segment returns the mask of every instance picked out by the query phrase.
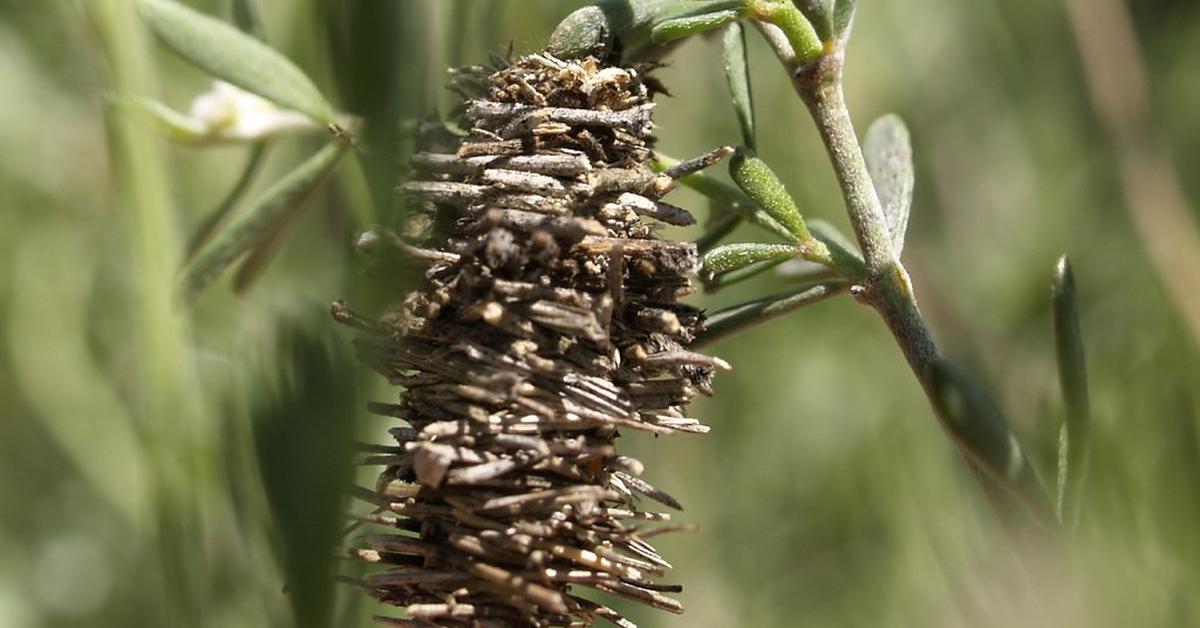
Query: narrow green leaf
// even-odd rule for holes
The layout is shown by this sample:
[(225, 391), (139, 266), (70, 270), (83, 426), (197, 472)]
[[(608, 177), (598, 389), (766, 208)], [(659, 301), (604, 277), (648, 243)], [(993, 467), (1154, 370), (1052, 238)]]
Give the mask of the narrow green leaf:
[(826, 53), (825, 40), (811, 22), (797, 7), (785, 2), (759, 2), (754, 7), (755, 19), (775, 25), (783, 32), (795, 54), (795, 63), (802, 67), (820, 58)]
[(735, 243), (717, 247), (705, 255), (701, 260), (702, 274), (710, 278), (717, 275), (733, 271), (756, 263), (775, 260), (782, 261), (796, 257), (798, 253), (796, 246), (783, 244), (745, 243)]
[(200, 250), (184, 270), (181, 282), (184, 299), (190, 299), (219, 276), (234, 260), (271, 237), (285, 220), (324, 182), (340, 160), (348, 146), (346, 141), (336, 141), (327, 145), (254, 200), (242, 216)]
[(830, 7), (829, 0), (792, 0), (795, 5), (809, 22), (822, 41), (829, 40), (834, 31), (833, 12)]
[[(713, 209), (724, 211), (734, 211), (740, 213), (757, 225), (788, 241), (797, 242), (797, 237), (781, 224), (756, 205), (747, 195), (736, 187), (703, 172), (696, 172), (679, 179), (679, 183), (714, 201)], [(653, 166), (660, 172), (680, 163), (679, 160), (659, 154)]]
[[(745, 281), (778, 267), (783, 264), (798, 260), (780, 258), (754, 263), (716, 276), (704, 281), (703, 288), (708, 293), (714, 293), (722, 289)], [(826, 269), (825, 280), (831, 280), (836, 279), (831, 272)], [(814, 282), (805, 282), (809, 284)]]
[(167, 45), (183, 57), (217, 77), (263, 97), (282, 107), (300, 112), (323, 124), (334, 124), (334, 111), (309, 78), (288, 59), (262, 42), (230, 25), (169, 0), (136, 0), (138, 10), (153, 32)]
[(803, 218), (793, 200), (780, 180), (764, 161), (744, 149), (739, 148), (730, 161), (730, 173), (735, 183), (755, 204), (802, 242), (812, 239)]
[(655, 16), (651, 31), (651, 41), (658, 45), (716, 28), (734, 21), (742, 15), (744, 2), (737, 0), (708, 0), (697, 2), (679, 2), (664, 8)]
[(853, 20), (855, 13), (857, 0), (836, 0), (833, 17), (833, 21), (834, 33), (839, 35), (849, 28)]
[(182, 143), (195, 143), (206, 141), (210, 135), (210, 131), (205, 124), (158, 101), (147, 98), (111, 98), (108, 102), (117, 109), (142, 118), (153, 124), (170, 140)]
[(734, 108), (741, 128), (743, 143), (752, 150), (756, 150), (755, 120), (744, 29), (740, 23), (735, 22), (729, 25), (724, 32), (723, 39), (724, 65), (726, 78)]
[(912, 203), (915, 180), (910, 135), (903, 121), (895, 114), (887, 114), (875, 120), (867, 130), (863, 148), (868, 170), (884, 212), (895, 255), (899, 257), (903, 249)]
[(865, 262), (853, 242), (833, 225), (822, 219), (814, 219), (806, 222), (812, 236), (826, 246), (834, 263), (834, 267), (845, 274), (852, 280), (861, 280), (866, 274)]
[(713, 206), (719, 202), (709, 198), (709, 218), (703, 234), (695, 240), (698, 253), (702, 255), (706, 253), (714, 247), (741, 224), (745, 217), (744, 214), (731, 211), (720, 211)]
[(1037, 519), (1044, 522), (1053, 515), (1048, 498), (1014, 435), (1009, 428), (998, 407), (968, 372), (944, 357), (939, 356), (934, 358), (930, 366), (933, 405), (943, 426), (971, 461), (1022, 502)]
[(268, 144), (265, 142), (255, 145), (238, 179), (221, 202), (195, 231), (187, 246), (184, 260), (185, 264), (208, 242), (212, 235), (225, 220), (237, 205), (257, 174), (265, 155)]
[(847, 286), (841, 283), (833, 282), (804, 287), (788, 292), (767, 297), (721, 310), (708, 316), (704, 328), (690, 346), (695, 349), (802, 308), (822, 301), (845, 291)]
[(1070, 529), (1077, 524), (1079, 508), (1084, 486), (1089, 451), (1090, 406), (1076, 286), (1069, 259), (1064, 255), (1057, 263), (1052, 286), (1053, 319), (1060, 386), (1066, 406), (1066, 420), (1061, 428), (1058, 467), (1058, 510), (1060, 520)]

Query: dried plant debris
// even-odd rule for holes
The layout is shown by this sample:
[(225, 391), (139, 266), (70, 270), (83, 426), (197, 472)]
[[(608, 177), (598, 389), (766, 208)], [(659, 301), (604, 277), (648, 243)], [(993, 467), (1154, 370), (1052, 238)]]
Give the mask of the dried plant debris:
[(572, 587), (589, 587), (677, 613), (683, 606), (666, 594), (681, 588), (651, 582), (672, 567), (646, 540), (669, 529), (667, 513), (642, 510), (645, 498), (677, 510), (677, 500), (642, 479), (643, 463), (618, 454), (614, 441), (623, 429), (663, 434), (708, 430), (683, 410), (695, 395), (709, 393), (713, 371), (729, 367), (721, 360), (686, 349), (702, 322), (701, 313), (677, 300), (693, 291), (688, 278), (698, 266), (695, 246), (656, 238), (657, 223), (691, 224), (691, 213), (661, 201), (681, 174), (659, 174), (646, 167), (652, 151), (651, 87), (642, 68), (609, 67), (593, 59), (569, 62), (539, 54), (455, 72), (452, 86), (466, 97), (461, 124), (470, 131), (455, 154), (418, 153), (412, 161), (414, 176), (400, 190), (423, 207), (403, 234), (375, 233), (366, 238), (374, 245), (382, 243), (426, 268), (424, 285), (374, 322), (338, 303), (334, 316), (365, 331), (357, 342), (362, 359), (405, 391), (397, 405), (374, 404), (372, 410), (408, 423), (391, 430), (396, 445), (366, 447), (365, 464), (386, 466), (374, 489), (358, 489), (358, 496), (377, 507), (361, 521), (385, 527), (386, 533), (368, 535), (347, 555), (382, 567), (356, 583), (379, 600), (405, 608), (406, 619), (377, 617), (379, 624), (398, 626), (588, 626), (598, 617), (633, 626), (613, 610), (573, 594)]

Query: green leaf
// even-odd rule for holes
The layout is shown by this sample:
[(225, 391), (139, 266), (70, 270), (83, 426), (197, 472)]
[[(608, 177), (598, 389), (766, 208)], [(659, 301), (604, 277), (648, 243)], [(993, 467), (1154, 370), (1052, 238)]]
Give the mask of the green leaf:
[(833, 282), (802, 287), (790, 292), (774, 295), (721, 310), (708, 316), (704, 328), (689, 347), (695, 349), (778, 317), (843, 293), (847, 286), (841, 283)]
[(893, 113), (877, 118), (868, 128), (863, 148), (868, 170), (884, 212), (895, 255), (899, 258), (904, 246), (906, 231), (912, 204), (914, 184), (915, 180), (910, 135), (903, 121)]
[(254, 146), (246, 163), (241, 170), (241, 174), (238, 179), (222, 201), (196, 230), (189, 241), (184, 258), (185, 263), (193, 257), (210, 239), (212, 235), (225, 220), (236, 206), (252, 182), (263, 162), (268, 144), (264, 141)]
[[(781, 224), (756, 205), (747, 195), (736, 187), (703, 172), (696, 172), (679, 179), (679, 183), (714, 201), (712, 206), (714, 210), (738, 212), (759, 226), (786, 240), (794, 242), (798, 239)], [(679, 160), (659, 154), (654, 166), (657, 170), (661, 171), (678, 164)]]
[(796, 257), (798, 253), (796, 246), (783, 244), (745, 243), (735, 243), (717, 247), (705, 255), (701, 260), (702, 274), (710, 278), (714, 276), (736, 270), (756, 263), (770, 261), (783, 261)]
[(934, 408), (943, 426), (971, 461), (1019, 500), (1038, 520), (1045, 521), (1048, 514), (1053, 517), (1046, 494), (1015, 437), (997, 406), (968, 372), (942, 356), (936, 356), (929, 365)]
[(169, 0), (136, 0), (137, 8), (152, 31), (167, 45), (183, 57), (217, 77), (263, 97), (282, 107), (300, 112), (323, 124), (334, 124), (336, 119), (332, 108), (308, 77), (288, 59), (262, 42), (230, 25)]
[(260, 393), (252, 398), (252, 438), (262, 490), (274, 521), (274, 544), (288, 587), (287, 603), (291, 604), (296, 628), (312, 628), (332, 626), (335, 560), (333, 551), (311, 551), (315, 548), (331, 548), (339, 544), (347, 501), (346, 487), (353, 484), (354, 437), (362, 396), (357, 375), (361, 370), (346, 343), (329, 332), (328, 320), (314, 317), (297, 320), (282, 320), (278, 324), (276, 359), (255, 371), (266, 374), (252, 389)]
[(782, 225), (801, 242), (812, 238), (799, 211), (792, 198), (780, 180), (764, 161), (744, 149), (739, 148), (730, 161), (730, 173), (735, 183), (757, 206), (761, 208), (773, 219)]
[(344, 139), (328, 144), (253, 201), (245, 214), (200, 250), (184, 270), (181, 282), (184, 299), (189, 300), (214, 280), (237, 258), (266, 241), (287, 221), (292, 214), (328, 177), (343, 155), (349, 144)]
[(826, 41), (830, 39), (834, 31), (833, 13), (829, 5), (829, 0), (792, 0), (795, 5), (812, 26), (821, 40)]
[(658, 12), (653, 22), (650, 40), (658, 45), (716, 28), (730, 23), (742, 16), (744, 3), (740, 0), (709, 0), (700, 2), (682, 2), (671, 5)]
[(724, 69), (733, 104), (741, 129), (744, 144), (752, 150), (756, 149), (755, 125), (752, 92), (751, 88), (744, 30), (741, 24), (735, 22), (727, 27), (723, 36)]
[(108, 102), (117, 109), (142, 118), (153, 124), (170, 140), (182, 143), (196, 143), (208, 140), (211, 132), (205, 124), (158, 101), (147, 98), (111, 98)]
[(833, 22), (834, 32), (839, 35), (849, 28), (853, 20), (855, 13), (857, 0), (836, 0), (834, 9)]
[(1060, 520), (1069, 528), (1076, 526), (1086, 472), (1089, 444), (1090, 418), (1090, 403), (1088, 391), (1084, 350), (1080, 325), (1076, 286), (1069, 259), (1065, 255), (1057, 262), (1052, 287), (1052, 298), (1055, 340), (1060, 385), (1066, 408), (1066, 420), (1061, 428), (1058, 464), (1058, 510)]
[(714, 247), (741, 224), (745, 217), (742, 213), (730, 211), (721, 211), (713, 207), (719, 202), (709, 198), (709, 218), (706, 224), (704, 233), (694, 241), (698, 252), (702, 256)]
[(605, 57), (619, 41), (627, 50), (639, 40), (648, 39), (650, 25), (655, 16), (665, 8), (677, 3), (677, 0), (601, 0), (593, 4), (580, 8), (569, 15), (558, 24), (549, 40), (548, 51), (562, 58), (576, 58), (590, 55)]

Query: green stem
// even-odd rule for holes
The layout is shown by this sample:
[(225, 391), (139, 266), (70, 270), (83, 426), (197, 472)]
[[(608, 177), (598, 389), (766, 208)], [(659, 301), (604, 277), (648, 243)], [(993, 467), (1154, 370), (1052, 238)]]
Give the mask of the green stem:
[[(985, 490), (993, 480), (1017, 497), (1042, 524), (1051, 524), (1054, 515), (1048, 498), (999, 412), (976, 385), (969, 385), (965, 372), (948, 379), (945, 375), (949, 362), (941, 356), (919, 310), (908, 273), (895, 254), (885, 215), (872, 181), (843, 96), (841, 77), (844, 52), (840, 47), (807, 64), (776, 35), (765, 33), (792, 78), (793, 86), (807, 106), (821, 136), (840, 185), (846, 208), (866, 266), (866, 277), (851, 291), (859, 300), (872, 306), (883, 318), (932, 405), (939, 420), (971, 464), (980, 467), (986, 477), (981, 477)], [(983, 399), (967, 405), (946, 403), (948, 386), (953, 396)]]
[(833, 282), (809, 286), (787, 293), (766, 297), (719, 311), (707, 317), (705, 328), (689, 346), (698, 348), (725, 337), (742, 331), (788, 313), (819, 302), (841, 293), (846, 289), (845, 284)]

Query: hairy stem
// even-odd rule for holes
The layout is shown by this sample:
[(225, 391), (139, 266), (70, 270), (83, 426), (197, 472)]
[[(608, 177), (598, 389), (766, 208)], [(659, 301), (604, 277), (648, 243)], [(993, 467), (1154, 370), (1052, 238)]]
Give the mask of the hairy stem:
[(900, 347), (910, 367), (931, 402), (939, 421), (966, 457), (989, 495), (996, 483), (1011, 493), (1043, 525), (1053, 520), (1049, 499), (1000, 413), (969, 376), (941, 356), (919, 310), (909, 275), (896, 255), (883, 209), (872, 181), (844, 99), (841, 80), (844, 51), (840, 46), (814, 61), (805, 64), (770, 27), (763, 27), (764, 34), (789, 72), (795, 89), (807, 106), (830, 157), (866, 267), (865, 278), (851, 290), (855, 297), (878, 311)]

